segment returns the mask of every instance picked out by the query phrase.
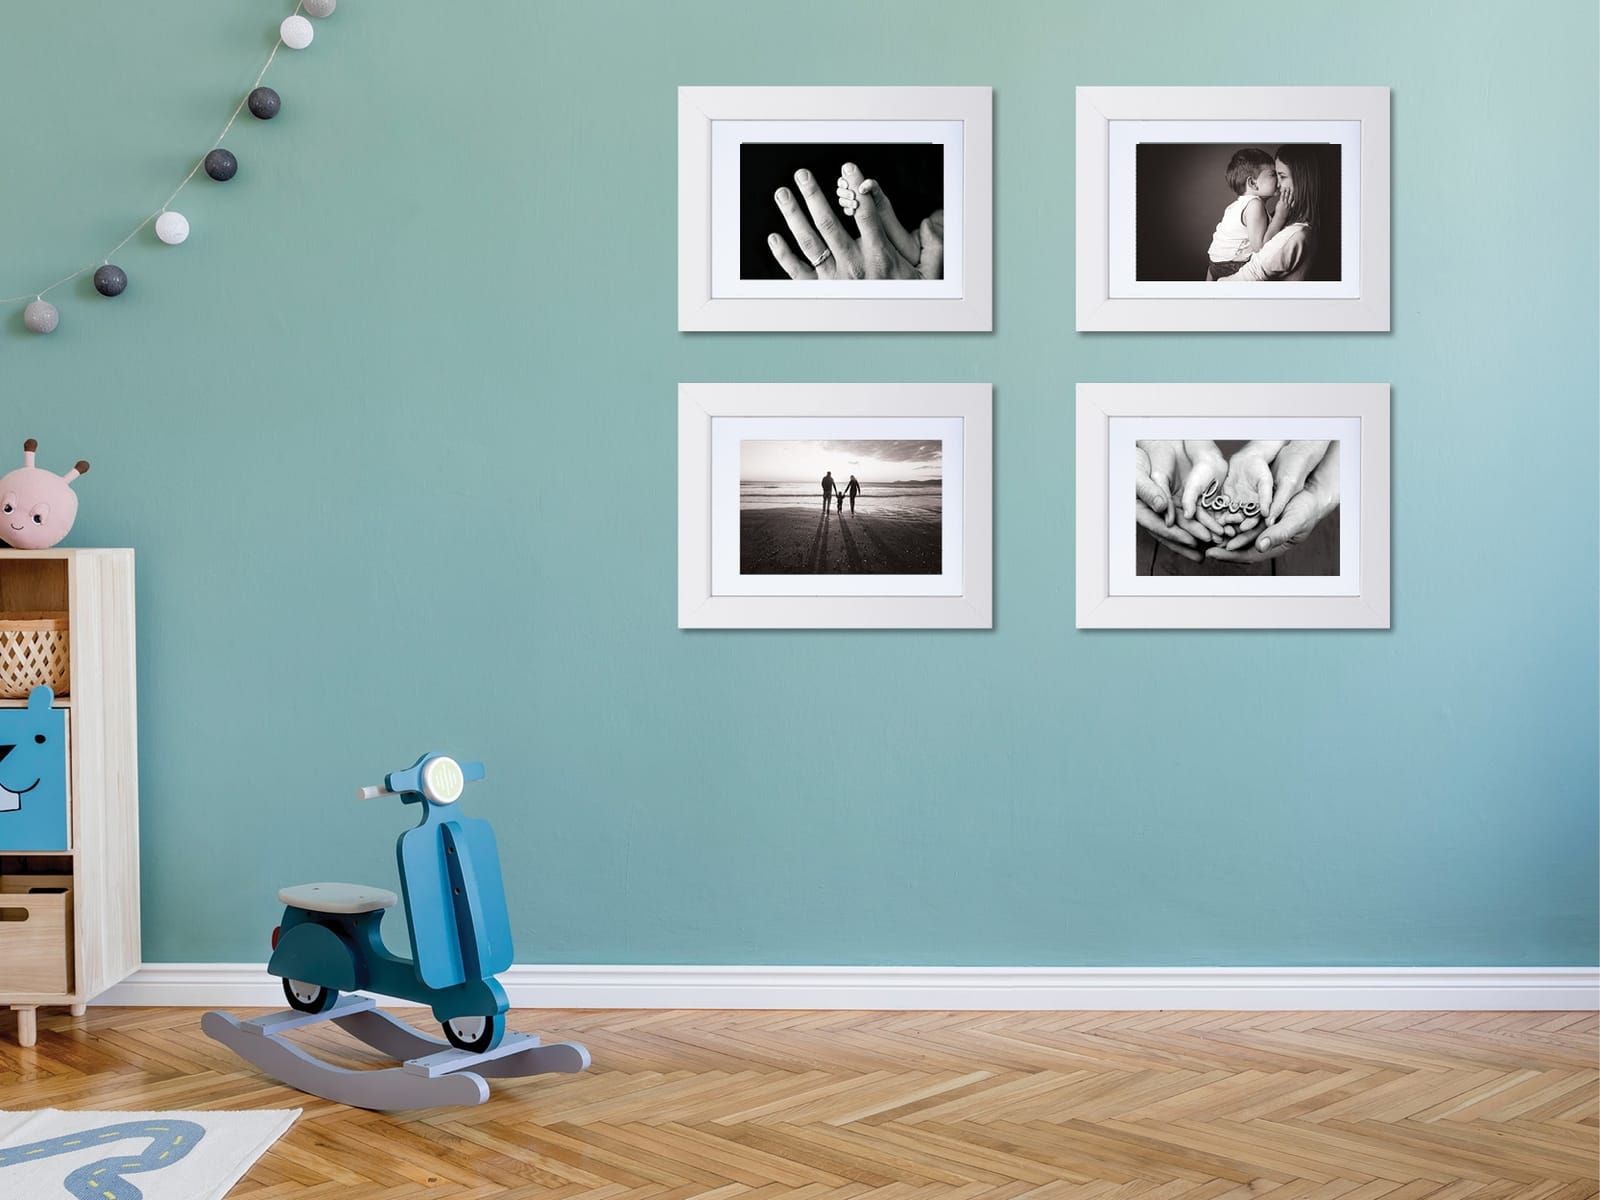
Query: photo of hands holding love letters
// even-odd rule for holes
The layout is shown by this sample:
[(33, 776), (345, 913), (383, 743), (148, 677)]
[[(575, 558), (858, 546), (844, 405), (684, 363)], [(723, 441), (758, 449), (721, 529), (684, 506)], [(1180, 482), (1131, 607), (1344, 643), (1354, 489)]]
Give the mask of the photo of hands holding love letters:
[(1139, 575), (1240, 573), (1318, 575), (1339, 575), (1340, 442), (1336, 440), (1225, 440), (1137, 440), (1134, 450), (1134, 522), (1141, 533), (1135, 568)]

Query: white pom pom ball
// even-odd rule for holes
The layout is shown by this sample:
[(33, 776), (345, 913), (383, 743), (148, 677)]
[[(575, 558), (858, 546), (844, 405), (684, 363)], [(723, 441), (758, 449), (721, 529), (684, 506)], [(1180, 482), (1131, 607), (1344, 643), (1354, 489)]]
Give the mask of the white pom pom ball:
[(333, 13), (336, 7), (337, 0), (303, 0), (302, 7), (307, 15), (317, 18), (325, 18)]
[(48, 334), (55, 330), (59, 321), (59, 313), (54, 305), (39, 298), (28, 304), (24, 311), (24, 323), (26, 328), (35, 333)]
[(283, 43), (291, 49), (300, 50), (310, 46), (314, 37), (314, 29), (310, 21), (303, 16), (297, 14), (286, 17), (280, 26), (280, 36)]
[(174, 211), (167, 211), (160, 214), (155, 223), (155, 231), (158, 238), (167, 245), (177, 245), (183, 243), (190, 234), (190, 225), (182, 213)]

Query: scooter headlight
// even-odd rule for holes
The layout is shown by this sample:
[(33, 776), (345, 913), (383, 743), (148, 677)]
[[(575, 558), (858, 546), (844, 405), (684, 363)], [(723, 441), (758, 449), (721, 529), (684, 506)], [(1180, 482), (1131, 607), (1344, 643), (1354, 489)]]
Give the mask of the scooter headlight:
[(454, 803), (464, 791), (465, 777), (460, 764), (452, 758), (440, 755), (426, 763), (421, 772), (421, 791), (428, 801), (440, 804)]

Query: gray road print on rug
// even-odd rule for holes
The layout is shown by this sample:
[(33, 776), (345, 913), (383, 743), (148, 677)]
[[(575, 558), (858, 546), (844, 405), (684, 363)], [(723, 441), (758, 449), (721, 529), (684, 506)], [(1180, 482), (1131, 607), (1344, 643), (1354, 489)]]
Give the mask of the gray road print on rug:
[(4, 1167), (84, 1150), (97, 1143), (147, 1137), (152, 1140), (143, 1152), (106, 1157), (73, 1171), (62, 1180), (66, 1195), (75, 1200), (143, 1200), (143, 1191), (122, 1176), (131, 1173), (157, 1171), (181, 1161), (206, 1134), (203, 1126), (182, 1120), (142, 1121), (104, 1126), (14, 1147), (0, 1148), (0, 1184), (4, 1184)]

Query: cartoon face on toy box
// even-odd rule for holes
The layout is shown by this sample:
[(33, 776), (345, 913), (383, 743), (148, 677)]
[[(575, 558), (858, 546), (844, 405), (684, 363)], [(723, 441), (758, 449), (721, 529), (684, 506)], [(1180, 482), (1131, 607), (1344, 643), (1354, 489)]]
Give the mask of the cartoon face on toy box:
[(25, 708), (0, 709), (0, 852), (69, 850), (67, 820), (66, 710), (54, 708), (51, 688), (34, 687)]
[(24, 465), (0, 477), (0, 539), (12, 547), (24, 549), (43, 549), (55, 546), (71, 531), (77, 513), (78, 499), (70, 484), (89, 470), (89, 462), (80, 459), (66, 474), (59, 475), (35, 466), (36, 439), (28, 438), (24, 444)]

